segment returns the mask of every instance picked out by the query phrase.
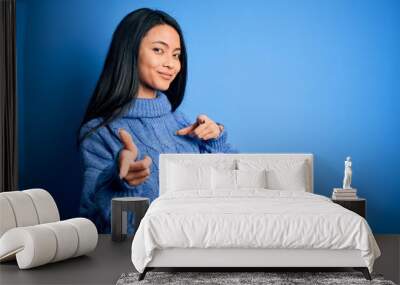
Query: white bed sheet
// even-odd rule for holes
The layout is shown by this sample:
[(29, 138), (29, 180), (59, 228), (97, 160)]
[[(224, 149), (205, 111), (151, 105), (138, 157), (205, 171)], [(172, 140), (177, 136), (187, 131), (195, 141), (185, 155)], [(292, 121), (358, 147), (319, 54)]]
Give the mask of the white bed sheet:
[(154, 200), (141, 222), (133, 241), (131, 255), (133, 264), (140, 273), (152, 259), (155, 249), (176, 248), (269, 248), (280, 249), (284, 248), (303, 249), (358, 249), (370, 272), (372, 271), (374, 260), (380, 256), (380, 252), (369, 226), (364, 218), (334, 203), (329, 199), (323, 196), (306, 192), (258, 189), (242, 189), (238, 191), (231, 191), (227, 190), (215, 192), (196, 190), (167, 193)]

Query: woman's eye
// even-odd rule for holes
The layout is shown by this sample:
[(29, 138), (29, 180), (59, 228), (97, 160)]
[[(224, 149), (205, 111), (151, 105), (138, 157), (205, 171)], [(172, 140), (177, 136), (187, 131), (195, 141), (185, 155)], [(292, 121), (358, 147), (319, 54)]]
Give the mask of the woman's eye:
[(175, 54), (174, 56), (178, 59), (179, 59), (181, 55), (179, 54)]
[(160, 53), (163, 51), (159, 48), (153, 48), (153, 52), (154, 50), (156, 53)]

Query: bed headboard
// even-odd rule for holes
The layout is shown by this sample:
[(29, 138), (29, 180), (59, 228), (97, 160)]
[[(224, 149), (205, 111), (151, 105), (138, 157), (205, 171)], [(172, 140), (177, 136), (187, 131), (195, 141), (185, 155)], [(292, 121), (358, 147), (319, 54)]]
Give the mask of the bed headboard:
[(304, 161), (306, 164), (306, 172), (307, 179), (306, 192), (313, 192), (313, 154), (293, 153), (271, 153), (273, 154), (265, 153), (260, 154), (254, 153), (237, 153), (233, 154), (225, 153), (206, 153), (202, 154), (186, 153), (182, 153), (176, 154), (168, 153), (166, 154), (160, 154), (159, 159), (159, 194), (161, 195), (166, 192), (167, 170), (167, 166), (169, 162), (193, 164), (204, 164), (213, 166), (215, 164), (226, 163), (230, 163), (236, 166), (236, 161), (239, 159), (258, 159), (274, 163), (274, 161)]

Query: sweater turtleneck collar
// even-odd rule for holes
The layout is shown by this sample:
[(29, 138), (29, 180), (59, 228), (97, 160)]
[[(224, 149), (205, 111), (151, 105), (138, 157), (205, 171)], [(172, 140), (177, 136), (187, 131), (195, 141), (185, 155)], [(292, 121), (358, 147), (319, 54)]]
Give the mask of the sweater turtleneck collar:
[(161, 92), (157, 90), (156, 93), (156, 97), (151, 99), (143, 98), (136, 98), (135, 102), (133, 107), (131, 106), (125, 116), (126, 117), (131, 117), (135, 118), (142, 117), (159, 117), (169, 113), (172, 109), (171, 105), (166, 95)]

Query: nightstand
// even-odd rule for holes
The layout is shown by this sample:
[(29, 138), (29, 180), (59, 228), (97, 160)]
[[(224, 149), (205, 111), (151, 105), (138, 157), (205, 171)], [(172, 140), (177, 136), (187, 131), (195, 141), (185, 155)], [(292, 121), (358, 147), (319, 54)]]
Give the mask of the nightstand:
[(136, 231), (149, 206), (150, 203), (148, 198), (140, 197), (121, 197), (119, 198), (113, 198), (111, 204), (112, 208), (111, 219), (111, 223), (112, 241), (117, 241), (119, 242), (125, 240), (127, 237), (127, 230), (128, 224), (127, 218), (128, 212), (132, 212), (135, 217), (135, 231)]
[(358, 198), (354, 200), (340, 200), (332, 199), (333, 202), (338, 204), (345, 208), (350, 210), (358, 214), (364, 218), (366, 218), (366, 199), (362, 198)]

